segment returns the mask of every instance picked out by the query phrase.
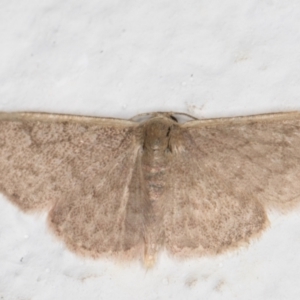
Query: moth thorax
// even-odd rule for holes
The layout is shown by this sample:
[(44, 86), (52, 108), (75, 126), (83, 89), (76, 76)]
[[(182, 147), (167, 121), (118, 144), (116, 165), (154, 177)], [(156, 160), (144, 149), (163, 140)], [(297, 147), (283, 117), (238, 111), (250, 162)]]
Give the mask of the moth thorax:
[(165, 121), (166, 120), (153, 120), (147, 124), (145, 128), (145, 132), (144, 147), (146, 150), (155, 151), (163, 151), (167, 149), (169, 144), (170, 133), (171, 129), (171, 125), (170, 123)]

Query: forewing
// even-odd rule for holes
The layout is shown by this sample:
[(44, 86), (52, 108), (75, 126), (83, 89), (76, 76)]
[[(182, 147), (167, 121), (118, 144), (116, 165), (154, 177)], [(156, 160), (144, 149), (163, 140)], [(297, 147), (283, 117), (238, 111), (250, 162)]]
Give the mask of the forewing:
[(267, 223), (265, 208), (271, 207), (283, 210), (293, 207), (299, 202), (300, 188), (300, 160), (299, 156), (300, 142), (300, 130), (299, 114), (283, 114), (255, 117), (193, 122), (184, 126), (175, 134), (171, 144), (175, 150), (170, 169), (168, 197), (168, 207), (166, 211), (166, 247), (175, 254), (195, 254), (218, 253), (247, 241), (252, 237), (260, 233)]
[(210, 164), (226, 182), (234, 185), (235, 189), (255, 196), (262, 204), (279, 209), (285, 210), (293, 207), (299, 203), (300, 193), (300, 113), (279, 114), (219, 120), (204, 128), (196, 128), (199, 126), (194, 126), (188, 127), (188, 132), (197, 145), (197, 149), (209, 160), (214, 162)]
[[(32, 115), (3, 115), (0, 124), (0, 186), (3, 193), (23, 210), (29, 210), (52, 209), (49, 218), (50, 225), (59, 236), (74, 250), (94, 256), (109, 252), (129, 250), (141, 243), (138, 230), (128, 229), (125, 224), (129, 194), (129, 186), (134, 168), (139, 146), (136, 137), (137, 126), (132, 122), (104, 119), (100, 119), (30, 114)], [(126, 247), (125, 234), (131, 242)]]

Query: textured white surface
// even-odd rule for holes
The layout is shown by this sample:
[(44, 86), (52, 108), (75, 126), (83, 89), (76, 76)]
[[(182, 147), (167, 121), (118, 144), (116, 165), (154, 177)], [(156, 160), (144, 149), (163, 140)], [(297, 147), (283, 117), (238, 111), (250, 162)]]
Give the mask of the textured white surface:
[[(187, 0), (117, 1), (113, 0), (67, 1), (50, 0), (40, 1), (27, 1), (9, 0), (0, 3), (0, 111), (40, 111), (129, 118), (138, 113), (153, 111), (183, 111), (202, 118), (239, 115), (300, 109), (300, 3), (295, 0), (287, 1)], [(24, 215), (1, 196), (0, 201), (0, 299), (57, 299), (209, 299), (298, 299), (300, 295), (300, 211), (285, 216), (271, 215), (271, 228), (258, 240), (253, 241), (248, 248), (214, 258), (202, 258), (180, 262), (174, 260), (163, 253), (156, 267), (147, 271), (139, 264), (120, 265), (110, 261), (81, 259), (69, 252), (47, 229), (44, 216)]]

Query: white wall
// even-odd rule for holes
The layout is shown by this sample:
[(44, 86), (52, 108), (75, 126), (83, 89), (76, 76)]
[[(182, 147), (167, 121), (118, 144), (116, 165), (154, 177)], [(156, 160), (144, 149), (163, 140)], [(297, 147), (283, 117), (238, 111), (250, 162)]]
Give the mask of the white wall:
[[(0, 2), (0, 111), (38, 111), (127, 118), (139, 113), (151, 111), (182, 111), (201, 118), (239, 115), (300, 109), (300, 3), (295, 0), (286, 1), (186, 0), (119, 1), (113, 0), (91, 1), (67, 0), (23, 1), (11, 0)], [(272, 227), (259, 240), (255, 241), (247, 248), (215, 258), (203, 258), (181, 262), (175, 261), (163, 254), (155, 269), (146, 271), (138, 264), (123, 266), (110, 261), (84, 260), (73, 255), (49, 233), (45, 223), (45, 216), (24, 215), (1, 196), (0, 203), (0, 299), (11, 299), (135, 299), (296, 299), (300, 297), (299, 279), (300, 275), (300, 216), (296, 213), (285, 216), (272, 215)]]

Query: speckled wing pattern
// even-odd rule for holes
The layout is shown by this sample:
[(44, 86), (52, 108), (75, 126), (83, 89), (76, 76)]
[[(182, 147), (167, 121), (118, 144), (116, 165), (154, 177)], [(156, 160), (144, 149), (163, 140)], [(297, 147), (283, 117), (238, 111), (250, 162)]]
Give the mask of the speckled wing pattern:
[(286, 114), (264, 115), (260, 116), (197, 121), (186, 123), (180, 132), (174, 139), (174, 143), (181, 142), (182, 150), (173, 161), (169, 171), (170, 189), (165, 195), (169, 205), (165, 211), (166, 248), (175, 254), (184, 256), (219, 253), (249, 241), (250, 237), (257, 236), (268, 224), (266, 208), (273, 208), (285, 211), (293, 207), (300, 201), (300, 113), (294, 113)]
[(138, 123), (125, 120), (28, 113), (2, 113), (0, 117), (0, 190), (24, 211), (49, 210), (49, 226), (75, 252), (95, 257), (105, 254), (123, 258), (133, 258), (144, 257), (145, 266), (154, 265), (156, 253), (165, 248), (174, 255), (186, 257), (217, 254), (246, 243), (253, 237), (259, 235), (268, 224), (267, 210), (271, 208), (286, 211), (300, 202), (300, 113), (288, 113), (247, 117), (192, 121), (182, 124), (177, 123), (172, 114), (164, 113), (153, 114), (149, 121)]
[(95, 256), (105, 253), (117, 253), (128, 250), (135, 251), (142, 245), (141, 234), (142, 227), (132, 228), (126, 218), (126, 214), (130, 213), (128, 206), (129, 192), (128, 188), (137, 156), (137, 146), (135, 133), (136, 123), (116, 120), (41, 114), (3, 115), (0, 124), (0, 188), (5, 195), (23, 210), (28, 211), (46, 209), (50, 210), (49, 219), (50, 225), (57, 235), (63, 239), (70, 249), (80, 253)]

